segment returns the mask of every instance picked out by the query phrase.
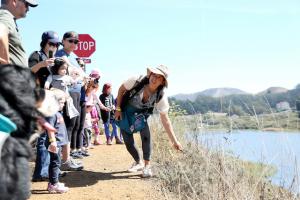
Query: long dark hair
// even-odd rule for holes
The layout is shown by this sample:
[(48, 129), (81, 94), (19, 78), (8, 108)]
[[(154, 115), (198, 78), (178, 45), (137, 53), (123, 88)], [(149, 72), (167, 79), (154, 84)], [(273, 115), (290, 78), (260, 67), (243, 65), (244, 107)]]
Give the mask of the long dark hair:
[[(51, 67), (51, 71), (53, 75), (58, 75), (59, 68), (67, 62), (63, 59), (61, 58), (55, 58), (54, 63), (55, 64)], [(67, 73), (68, 75), (68, 71), (67, 69)]]

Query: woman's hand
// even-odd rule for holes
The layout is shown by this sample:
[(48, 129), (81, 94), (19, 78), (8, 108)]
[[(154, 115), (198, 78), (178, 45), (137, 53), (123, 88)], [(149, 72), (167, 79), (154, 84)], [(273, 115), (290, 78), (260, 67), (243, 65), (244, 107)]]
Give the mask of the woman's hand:
[(121, 111), (117, 110), (115, 112), (115, 120), (122, 120)]
[(173, 144), (173, 147), (177, 150), (182, 151), (183, 149), (181, 144), (177, 141), (176, 140)]
[(42, 66), (41, 69), (42, 67), (53, 66), (54, 64), (54, 58), (51, 58), (47, 59), (43, 61), (42, 62)]

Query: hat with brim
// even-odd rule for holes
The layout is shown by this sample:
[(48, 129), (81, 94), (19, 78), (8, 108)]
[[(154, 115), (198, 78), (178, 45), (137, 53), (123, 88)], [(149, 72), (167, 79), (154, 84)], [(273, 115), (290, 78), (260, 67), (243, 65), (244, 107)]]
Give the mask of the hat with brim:
[(26, 0), (26, 1), (30, 7), (34, 7), (38, 6), (38, 3), (34, 0)]
[(154, 68), (150, 68), (152, 67), (147, 68), (147, 77), (149, 78), (151, 73), (158, 74), (163, 76), (165, 80), (165, 87), (168, 87), (168, 77), (169, 71), (168, 67), (163, 65), (160, 65)]
[(42, 41), (46, 41), (51, 42), (56, 44), (60, 44), (60, 42), (59, 37), (57, 33), (53, 31), (47, 31), (43, 33), (42, 36)]
[(63, 40), (67, 39), (70, 40), (71, 39), (79, 41), (79, 37), (77, 33), (73, 31), (68, 31), (70, 32), (66, 32), (63, 36)]

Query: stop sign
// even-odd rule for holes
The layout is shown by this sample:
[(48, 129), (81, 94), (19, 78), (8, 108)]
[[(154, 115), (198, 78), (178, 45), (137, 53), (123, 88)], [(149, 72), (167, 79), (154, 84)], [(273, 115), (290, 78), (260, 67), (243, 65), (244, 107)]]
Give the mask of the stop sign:
[(95, 52), (96, 48), (96, 43), (94, 39), (88, 34), (79, 34), (79, 41), (77, 45), (77, 47), (74, 51), (75, 54), (79, 57), (88, 57), (92, 55)]

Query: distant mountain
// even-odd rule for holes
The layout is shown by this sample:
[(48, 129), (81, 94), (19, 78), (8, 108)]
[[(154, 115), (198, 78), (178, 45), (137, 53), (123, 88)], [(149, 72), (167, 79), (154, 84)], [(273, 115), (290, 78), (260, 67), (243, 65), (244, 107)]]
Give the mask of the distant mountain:
[(202, 95), (212, 97), (219, 97), (231, 95), (238, 94), (249, 94), (239, 89), (233, 88), (210, 88), (212, 89), (207, 89), (201, 92), (194, 93), (188, 94), (179, 94), (172, 96), (174, 98), (178, 100), (187, 100), (194, 101), (198, 96)]
[(221, 97), (230, 95), (243, 94), (248, 94), (248, 93), (239, 89), (233, 88), (211, 88), (213, 89), (208, 89), (201, 92), (202, 95), (213, 97)]
[(257, 95), (261, 95), (272, 94), (276, 94), (285, 93), (289, 91), (288, 89), (281, 87), (271, 87), (263, 91), (258, 93)]

